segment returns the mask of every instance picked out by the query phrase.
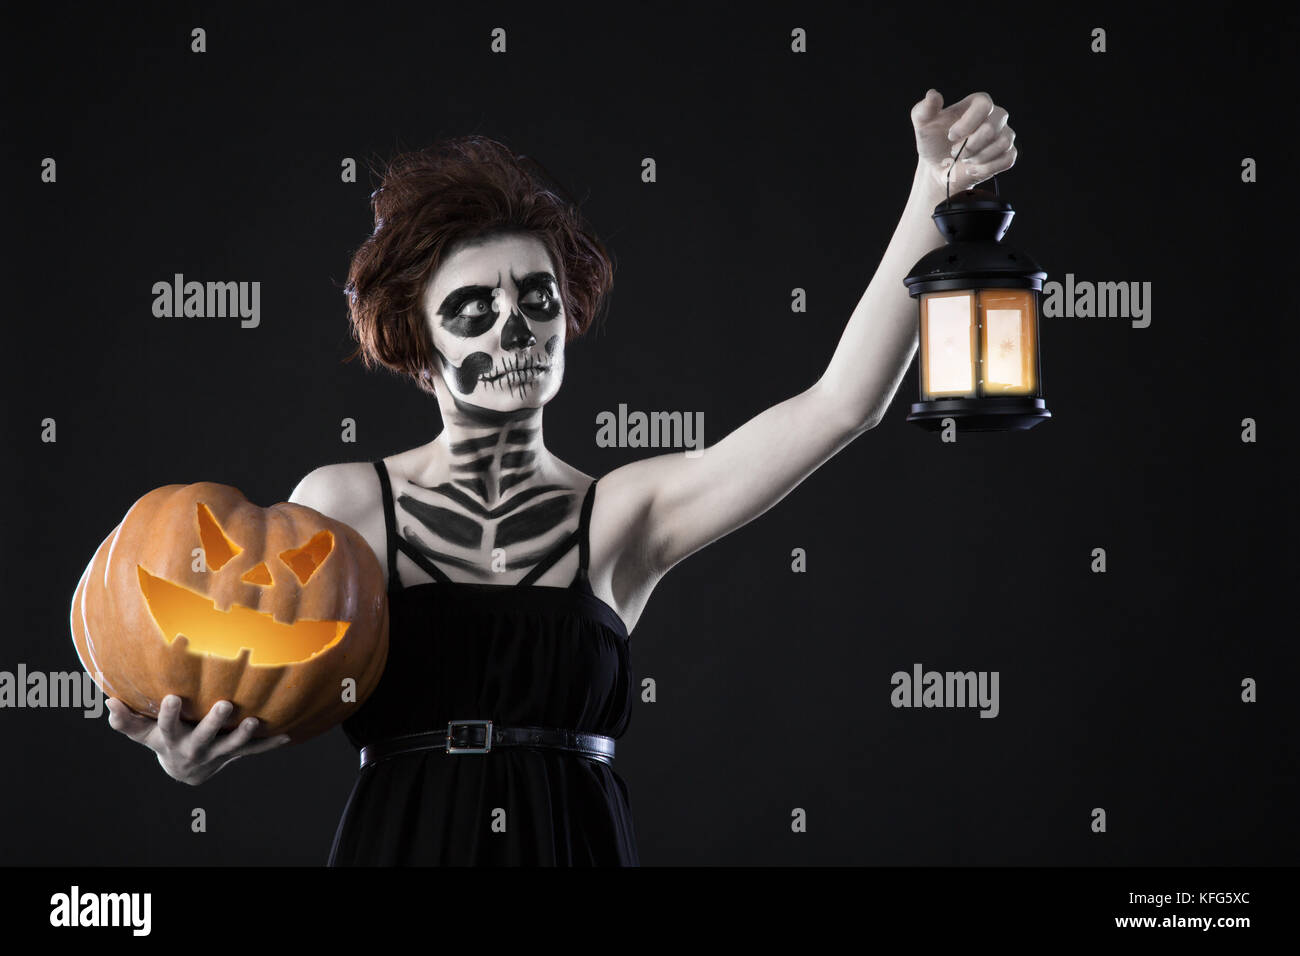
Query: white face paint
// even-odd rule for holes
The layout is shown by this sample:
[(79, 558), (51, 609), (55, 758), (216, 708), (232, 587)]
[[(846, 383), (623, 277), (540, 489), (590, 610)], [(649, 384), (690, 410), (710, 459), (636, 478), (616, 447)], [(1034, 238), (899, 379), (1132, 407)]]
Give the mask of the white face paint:
[(563, 375), (566, 316), (559, 296), (558, 277), (544, 245), (531, 235), (500, 235), (477, 245), (460, 247), (440, 265), (425, 290), (424, 305), (433, 345), (441, 360), (431, 373), (441, 379), (435, 387), (448, 390), (458, 404), (500, 411), (541, 407), (558, 392)]

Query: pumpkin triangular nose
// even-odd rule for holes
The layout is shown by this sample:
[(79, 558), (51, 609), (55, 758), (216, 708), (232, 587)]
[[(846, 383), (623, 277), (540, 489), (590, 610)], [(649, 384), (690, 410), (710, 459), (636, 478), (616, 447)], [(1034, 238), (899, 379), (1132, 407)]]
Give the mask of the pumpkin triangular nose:
[(264, 587), (269, 586), (273, 583), (271, 574), (267, 565), (264, 561), (247, 572), (241, 578), (242, 581)]

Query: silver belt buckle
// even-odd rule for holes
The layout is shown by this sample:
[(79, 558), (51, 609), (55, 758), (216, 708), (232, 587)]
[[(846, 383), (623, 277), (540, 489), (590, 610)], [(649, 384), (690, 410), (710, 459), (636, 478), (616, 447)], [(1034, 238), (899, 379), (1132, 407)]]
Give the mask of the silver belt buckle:
[[(446, 742), (446, 750), (447, 754), (462, 753), (484, 754), (490, 752), (492, 743), (493, 725), (492, 720), (453, 720), (448, 723)], [(453, 738), (454, 728), (460, 726), (485, 726), (485, 734), (484, 747), (457, 747), (453, 745)]]

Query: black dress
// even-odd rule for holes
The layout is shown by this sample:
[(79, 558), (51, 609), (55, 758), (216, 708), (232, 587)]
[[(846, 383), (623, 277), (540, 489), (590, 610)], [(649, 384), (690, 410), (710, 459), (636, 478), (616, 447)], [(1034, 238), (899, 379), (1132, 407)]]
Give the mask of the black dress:
[[(589, 523), (596, 482), (586, 492), (579, 527), (514, 586), (454, 582), (396, 533), (391, 483), (383, 461), (375, 462), (383, 492), (389, 573), (390, 643), (386, 669), (374, 693), (342, 728), (357, 748), (394, 736), (444, 729), (450, 720), (490, 719), (502, 726), (545, 726), (620, 737), (629, 725), (632, 699), (627, 630), (612, 608), (594, 595), (587, 577)], [(639, 865), (627, 787), (610, 764), (570, 751), (508, 747), (479, 755), (426, 750), (388, 757), (363, 769), (350, 795), (329, 857), (329, 865)], [(531, 584), (576, 545), (580, 566), (570, 587)], [(395, 559), (399, 549), (436, 580), (403, 588)]]

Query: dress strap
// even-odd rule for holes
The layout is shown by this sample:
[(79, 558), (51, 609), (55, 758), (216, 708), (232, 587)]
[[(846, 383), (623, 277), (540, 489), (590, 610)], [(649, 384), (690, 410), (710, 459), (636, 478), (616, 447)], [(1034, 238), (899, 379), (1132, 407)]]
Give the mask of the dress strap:
[(531, 585), (569, 552), (578, 541), (579, 533), (575, 530), (563, 539), (515, 585), (520, 587)]
[(453, 583), (451, 578), (427, 557), (413, 546), (409, 541), (400, 537), (397, 542), (397, 546), (401, 553), (405, 554), (418, 567), (426, 572), (436, 581), (442, 583)]
[(373, 463), (379, 475), (384, 503), (387, 549), (390, 574), (390, 590), (399, 590), (403, 587), (397, 567), (397, 555), (398, 551), (407, 556), (415, 565), (428, 574), (436, 581), (444, 583), (451, 583), (451, 578), (409, 542), (397, 534), (395, 508), (390, 477), (384, 462), (381, 458)]
[(579, 567), (573, 583), (575, 585), (586, 579), (587, 549), (587, 529), (595, 487), (595, 480), (589, 487), (582, 506), (578, 528), (564, 539), (544, 558), (536, 565), (518, 582), (517, 586), (531, 585), (555, 564), (571, 551), (576, 543), (579, 548)]
[(397, 542), (395, 510), (390, 479), (385, 463), (381, 459), (373, 462), (380, 481), (384, 510), (388, 576), (389, 576), (389, 591), (400, 590), (402, 586), (397, 566)]
[(579, 579), (585, 580), (588, 575), (590, 548), (590, 521), (598, 478), (590, 485), (582, 507), (578, 531), (579, 537), (579, 566), (577, 574)]

